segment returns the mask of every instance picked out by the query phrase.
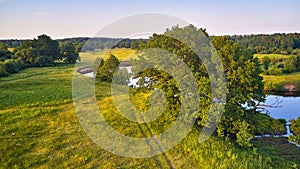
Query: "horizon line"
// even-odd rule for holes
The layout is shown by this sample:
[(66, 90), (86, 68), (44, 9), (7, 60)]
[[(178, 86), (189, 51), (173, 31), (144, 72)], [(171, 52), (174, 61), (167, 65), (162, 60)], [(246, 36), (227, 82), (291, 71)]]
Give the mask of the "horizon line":
[[(48, 34), (43, 33), (37, 36), (43, 35), (46, 35), (51, 37), (51, 39), (56, 40), (72, 39), (75, 38), (86, 38), (90, 39), (95, 38), (101, 38), (118, 39), (149, 39), (149, 37), (147, 38), (143, 37), (139, 38), (131, 38), (123, 37), (125, 38), (117, 37), (108, 37), (102, 36), (104, 37), (83, 36), (77, 35), (79, 36), (73, 36), (67, 37), (69, 36), (63, 37), (53, 38)], [(282, 34), (300, 34), (300, 32), (275, 32), (271, 33), (254, 33), (236, 34), (213, 34), (211, 35), (209, 34), (210, 37), (217, 36), (242, 36), (263, 35), (267, 35)], [(0, 41), (7, 40), (22, 40), (20, 41), (32, 40), (38, 37), (33, 37), (35, 38), (9, 38), (1, 39), (0, 37)]]

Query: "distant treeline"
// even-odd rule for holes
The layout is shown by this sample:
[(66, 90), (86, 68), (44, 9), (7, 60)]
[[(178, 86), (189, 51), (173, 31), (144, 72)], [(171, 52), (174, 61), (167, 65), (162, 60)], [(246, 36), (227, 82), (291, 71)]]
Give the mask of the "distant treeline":
[(282, 34), (275, 33), (277, 34), (267, 35), (246, 35), (240, 36), (242, 35), (231, 36), (231, 40), (232, 39), (242, 47), (248, 49), (253, 53), (272, 54), (289, 54), (300, 55), (300, 33)]
[[(136, 49), (138, 48), (140, 44), (145, 44), (147, 41), (147, 39), (131, 39), (111, 38), (96, 38), (81, 37), (77, 38), (72, 38), (60, 39), (56, 40), (57, 42), (62, 43), (72, 43), (76, 48), (77, 52), (81, 52), (92, 51), (96, 49), (100, 49), (123, 48), (129, 48)], [(10, 40), (0, 40), (0, 44), (1, 43), (5, 44), (8, 48), (15, 48), (21, 45), (21, 43), (27, 41), (31, 41), (29, 40), (20, 40), (12, 39)]]
[[(300, 33), (281, 34), (278, 33), (270, 35), (236, 35), (229, 37), (237, 43), (242, 47), (248, 49), (253, 53), (276, 54), (289, 54), (300, 55)], [(125, 48), (129, 48), (136, 49), (142, 44), (146, 44), (148, 39), (132, 39), (110, 38), (96, 38), (80, 37), (78, 38), (73, 38), (59, 39), (56, 41), (61, 42), (72, 43), (76, 48), (77, 52), (92, 51), (96, 49)], [(12, 40), (0, 40), (0, 42), (6, 45), (10, 48), (15, 48), (21, 45), (22, 41), (23, 42), (27, 40), (18, 40), (14, 39)]]
[(14, 39), (10, 39), (8, 40), (0, 40), (0, 43), (4, 44), (9, 48), (15, 48), (21, 45), (21, 43), (25, 41), (30, 41), (28, 40), (22, 40)]
[(130, 39), (112, 38), (69, 38), (65, 39), (57, 40), (59, 42), (65, 42), (72, 43), (76, 46), (79, 46), (79, 52), (93, 51), (93, 50), (97, 49), (104, 50), (102, 49), (121, 48), (129, 48), (136, 49), (140, 46), (138, 45), (145, 44), (147, 41), (147, 39)]

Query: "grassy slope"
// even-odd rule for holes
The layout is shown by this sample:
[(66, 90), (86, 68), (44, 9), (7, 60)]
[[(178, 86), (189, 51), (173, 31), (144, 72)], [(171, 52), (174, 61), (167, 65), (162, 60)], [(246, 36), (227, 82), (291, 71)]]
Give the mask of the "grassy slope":
[[(75, 168), (79, 167), (84, 168), (118, 168), (155, 168), (163, 166), (163, 168), (170, 168), (170, 166), (177, 168), (266, 168), (271, 167), (286, 168), (295, 164), (290, 163), (278, 155), (276, 161), (270, 158), (261, 156), (254, 151), (239, 148), (227, 141), (223, 140), (219, 140), (212, 136), (207, 142), (200, 144), (198, 142), (199, 131), (195, 129), (178, 145), (164, 154), (149, 158), (143, 159), (135, 159), (120, 157), (103, 150), (90, 140), (77, 121), (76, 114), (73, 110), (72, 103), (59, 106), (52, 107), (42, 106), (30, 108), (25, 107), (21, 109), (10, 109), (0, 112), (1, 130), (0, 136), (2, 141), (0, 142), (1, 152), (1, 167), (6, 168), (10, 167), (21, 168)], [(134, 131), (133, 134), (138, 134), (136, 126), (131, 126), (124, 129), (125, 131), (130, 132)], [(103, 112), (104, 115), (110, 115), (110, 121), (116, 120), (116, 115), (111, 112)], [(111, 104), (100, 104), (106, 106), (101, 108), (106, 108)], [(106, 103), (109, 99), (103, 101)]]
[(298, 73), (287, 74), (289, 75), (271, 76), (266, 76), (264, 75), (265, 90), (285, 91), (286, 90), (282, 87), (286, 84), (293, 84), (297, 87), (296, 89), (299, 93), (300, 89), (300, 72), (296, 72)]
[[(255, 149), (240, 148), (226, 140), (222, 140), (212, 137), (206, 142), (202, 144), (198, 143), (199, 129), (194, 128), (190, 134), (178, 145), (164, 154), (149, 158), (141, 159), (134, 159), (117, 156), (104, 150), (91, 141), (85, 133), (79, 123), (71, 101), (71, 90), (72, 66), (60, 66), (62, 67), (44, 68), (31, 68), (6, 78), (1, 78), (0, 85), (1, 96), (5, 94), (9, 96), (1, 97), (0, 117), (0, 160), (1, 158), (0, 168), (118, 168), (155, 168), (159, 167), (168, 168), (172, 167), (181, 168), (288, 168), (294, 165), (291, 159), (286, 157), (282, 157), (278, 154), (272, 155), (273, 150), (267, 153), (261, 153)], [(126, 125), (125, 120), (117, 113), (109, 96), (109, 84), (105, 83), (97, 83), (96, 93), (99, 99), (99, 106), (107, 120), (115, 128), (121, 132), (129, 135), (142, 136), (140, 130), (146, 130), (144, 125), (138, 130), (137, 125)], [(164, 125), (152, 123), (151, 128), (159, 130)]]

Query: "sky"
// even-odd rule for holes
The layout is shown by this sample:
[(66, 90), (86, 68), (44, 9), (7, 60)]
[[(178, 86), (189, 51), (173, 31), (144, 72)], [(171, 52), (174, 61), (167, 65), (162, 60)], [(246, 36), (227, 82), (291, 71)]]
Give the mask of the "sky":
[(159, 13), (177, 17), (200, 28), (205, 28), (210, 35), (231, 35), (284, 33), (289, 33), (300, 32), (300, 0), (180, 0), (111, 0), (107, 1), (99, 0), (0, 0), (0, 39), (32, 39), (42, 34), (46, 34), (55, 39), (71, 37), (92, 37), (100, 30), (106, 26), (122, 18), (133, 15), (147, 13)]

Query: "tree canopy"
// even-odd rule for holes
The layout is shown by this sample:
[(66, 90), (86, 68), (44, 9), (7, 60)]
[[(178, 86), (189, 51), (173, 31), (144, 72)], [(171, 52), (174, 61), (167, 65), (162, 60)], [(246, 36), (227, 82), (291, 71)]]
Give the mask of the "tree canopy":
[(110, 53), (107, 54), (109, 54), (109, 58), (105, 61), (103, 60), (101, 61), (100, 59), (99, 64), (100, 64), (98, 69), (96, 77), (102, 80), (103, 81), (107, 81), (111, 82), (115, 71), (117, 70), (119, 63), (119, 61), (117, 57)]
[[(221, 121), (217, 127), (217, 131), (218, 135), (235, 139), (241, 145), (248, 145), (253, 135), (255, 126), (253, 124), (251, 116), (255, 116), (255, 101), (260, 102), (265, 100), (263, 89), (262, 77), (259, 75), (261, 71), (258, 65), (258, 60), (254, 58), (249, 51), (242, 48), (227, 36), (214, 37), (211, 41), (223, 63), (227, 84), (227, 99), (224, 114)], [(198, 29), (192, 25), (187, 27), (181, 28), (177, 26), (167, 31), (162, 35), (154, 34), (145, 45), (141, 46), (140, 51), (144, 53), (136, 62), (139, 62), (147, 59), (151, 60), (155, 53), (145, 54), (142, 50), (153, 48), (157, 48), (166, 50), (182, 59), (189, 67), (198, 83), (200, 100), (199, 104), (200, 108), (198, 112), (195, 116), (199, 125), (204, 127), (211, 101), (211, 95), (210, 80), (206, 68), (203, 63), (206, 61), (201, 61), (193, 50), (181, 42), (169, 36), (174, 35), (182, 37), (201, 38), (208, 39), (208, 35), (204, 29)], [(141, 91), (143, 88), (152, 89), (159, 88), (164, 91), (170, 104), (168, 108), (170, 112), (180, 108), (180, 90), (177, 83), (172, 76), (156, 67), (135, 74), (135, 77), (141, 79), (139, 80)], [(251, 109), (246, 109), (243, 105), (247, 103)], [(192, 44), (201, 48), (201, 44)], [(162, 55), (160, 60), (165, 59)]]
[(62, 62), (65, 63), (75, 63), (79, 55), (75, 47), (72, 43), (63, 43), (59, 44), (56, 40), (52, 40), (49, 36), (45, 35), (40, 35), (37, 39), (31, 40), (22, 41), (22, 43), (12, 52), (9, 51), (7, 45), (0, 43), (0, 61), (1, 65), (0, 72), (0, 76), (7, 76), (12, 73), (16, 73), (20, 70), (28, 67), (43, 66), (52, 66)]

